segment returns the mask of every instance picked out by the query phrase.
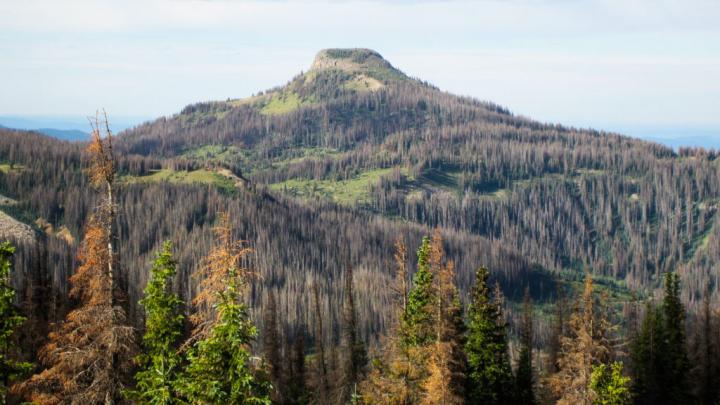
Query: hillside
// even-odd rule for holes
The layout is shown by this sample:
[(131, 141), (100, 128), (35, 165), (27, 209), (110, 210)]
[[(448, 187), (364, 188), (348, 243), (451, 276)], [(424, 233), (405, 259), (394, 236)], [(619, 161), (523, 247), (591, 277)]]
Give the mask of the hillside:
[(632, 288), (654, 288), (660, 273), (678, 267), (687, 268), (692, 285), (701, 286), (711, 270), (706, 266), (707, 239), (717, 237), (715, 212), (718, 195), (716, 156), (700, 151), (683, 151), (682, 157), (666, 147), (614, 134), (541, 123), (516, 115), (494, 104), (451, 95), (419, 80), (409, 78), (374, 51), (362, 49), (333, 49), (320, 51), (309, 69), (282, 86), (245, 99), (190, 105), (177, 115), (152, 122), (122, 134), (123, 150), (194, 167), (217, 163), (275, 191), (312, 203), (325, 200), (394, 218), (466, 232), (500, 241), (519, 250), (526, 258), (554, 271), (580, 272), (587, 266), (597, 273), (623, 280)]
[[(212, 240), (210, 229), (218, 211), (229, 210), (239, 236), (249, 240), (258, 253), (251, 261), (264, 277), (251, 291), (254, 319), (259, 319), (268, 291), (276, 291), (283, 321), (281, 335), (288, 336), (303, 325), (313, 325), (314, 315), (302, 310), (308, 306), (311, 285), (319, 285), (330, 338), (336, 338), (343, 263), (353, 263), (358, 281), (358, 304), (362, 334), (370, 342), (388, 325), (387, 292), (377, 288), (388, 280), (394, 239), (402, 235), (413, 250), (436, 226), (442, 229), (449, 257), (456, 261), (459, 287), (465, 300), (476, 267), (487, 264), (511, 301), (519, 302), (526, 284), (540, 304), (553, 300), (556, 282), (575, 288), (585, 268), (594, 274), (599, 285), (610, 289), (615, 304), (628, 300), (633, 289), (640, 298), (652, 294), (666, 270), (681, 270), (686, 300), (695, 306), (708, 284), (717, 298), (716, 265), (720, 259), (717, 205), (720, 194), (717, 156), (700, 149), (675, 153), (669, 148), (619, 135), (536, 122), (491, 103), (448, 94), (418, 79), (410, 78), (373, 51), (362, 49), (332, 49), (319, 52), (309, 70), (299, 74), (286, 84), (245, 98), (195, 104), (170, 117), (163, 117), (119, 134), (115, 144), (119, 154), (118, 241), (123, 282), (127, 286), (130, 315), (137, 321), (136, 304), (147, 279), (148, 264), (164, 239), (174, 241), (181, 268), (176, 288), (187, 298), (193, 295), (196, 282), (189, 277)], [(47, 252), (36, 266), (40, 283), (63, 294), (75, 254), (68, 241), (77, 240), (97, 197), (87, 189), (80, 146), (21, 131), (0, 130), (0, 167), (19, 167), (23, 170), (0, 170), (0, 193), (17, 200), (16, 217), (66, 230), (62, 239), (51, 234), (42, 240)], [(547, 325), (541, 319), (540, 340), (548, 334)], [(57, 305), (44, 299), (40, 307)], [(62, 313), (62, 309), (52, 308), (47, 314)]]

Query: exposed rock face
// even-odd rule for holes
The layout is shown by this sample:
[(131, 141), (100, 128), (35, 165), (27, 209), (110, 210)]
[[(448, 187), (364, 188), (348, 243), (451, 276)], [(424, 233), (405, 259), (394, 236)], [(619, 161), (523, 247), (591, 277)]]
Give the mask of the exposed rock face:
[(26, 242), (31, 242), (35, 241), (36, 235), (34, 230), (28, 225), (16, 220), (4, 212), (0, 211), (0, 240), (4, 240), (9, 238)]
[(369, 49), (356, 48), (346, 49), (339, 49), (338, 48), (321, 50), (316, 56), (311, 67), (311, 71), (327, 70), (334, 69), (343, 71), (353, 74), (365, 74), (376, 79), (386, 82), (393, 79), (398, 80), (404, 80), (408, 78), (400, 71), (394, 67), (377, 52)]

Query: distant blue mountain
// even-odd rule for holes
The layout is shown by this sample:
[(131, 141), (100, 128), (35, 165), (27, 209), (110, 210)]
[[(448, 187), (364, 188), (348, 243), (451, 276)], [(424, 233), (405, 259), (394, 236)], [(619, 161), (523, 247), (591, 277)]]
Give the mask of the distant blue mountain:
[(46, 135), (52, 137), (62, 140), (69, 141), (82, 141), (90, 139), (90, 134), (86, 132), (78, 130), (70, 129), (41, 128), (15, 128), (8, 126), (4, 125), (0, 125), (0, 128), (4, 128), (26, 130), (38, 132)]
[(672, 148), (676, 150), (684, 146), (691, 147), (698, 147), (708, 149), (715, 149), (720, 150), (720, 129), (690, 128), (677, 127), (673, 128), (651, 128), (633, 127), (621, 128), (612, 128), (618, 132), (648, 141), (656, 142)]
[(677, 150), (681, 147), (701, 147), (707, 149), (713, 149), (720, 150), (720, 134), (716, 135), (711, 135), (703, 136), (699, 135), (695, 136), (692, 135), (672, 138), (660, 137), (654, 137), (642, 136), (639, 138), (646, 140), (662, 144)]
[[(79, 141), (89, 139), (90, 124), (86, 118), (82, 117), (62, 117), (40, 116), (0, 116), (0, 126), (10, 128), (25, 130), (32, 130), (60, 139), (70, 141)], [(131, 128), (149, 119), (146, 117), (110, 117), (110, 125), (111, 129), (114, 133), (118, 133), (126, 129)]]
[(34, 130), (36, 131), (55, 138), (68, 141), (81, 141), (90, 139), (90, 134), (83, 131), (70, 129), (66, 130), (50, 128), (39, 128)]

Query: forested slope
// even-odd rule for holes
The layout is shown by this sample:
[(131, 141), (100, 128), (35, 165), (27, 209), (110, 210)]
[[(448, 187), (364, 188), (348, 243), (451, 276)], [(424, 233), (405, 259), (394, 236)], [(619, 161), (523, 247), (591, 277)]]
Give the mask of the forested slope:
[(715, 282), (717, 248), (716, 206), (720, 191), (715, 152), (685, 149), (675, 153), (670, 148), (614, 134), (538, 123), (493, 104), (451, 95), (401, 73), (370, 50), (327, 50), (320, 53), (309, 71), (298, 75), (286, 85), (245, 99), (191, 105), (176, 115), (139, 126), (121, 136), (121, 147), (126, 153), (164, 159), (164, 167), (199, 168), (217, 164), (229, 168), (258, 184), (313, 204), (326, 200), (395, 218), (461, 231), (499, 241), (519, 251), (524, 257), (554, 271), (578, 272), (587, 266), (596, 273), (624, 280), (632, 289), (656, 288), (663, 272), (681, 268), (690, 292), (700, 294), (708, 282)]
[[(242, 259), (261, 276), (251, 282), (248, 297), (251, 317), (262, 331), (271, 295), (284, 357), (290, 358), (290, 342), (301, 343), (300, 353), (322, 341), (333, 347), (341, 343), (347, 275), (352, 268), (359, 339), (373, 346), (394, 327), (397, 296), (388, 286), (394, 284), (394, 246), (398, 239), (413, 250), (437, 227), (437, 242), (447, 255), (450, 283), (458, 287), (458, 311), (469, 304), (476, 269), (485, 265), (510, 302), (506, 309), (515, 331), (522, 328), (518, 311), (526, 286), (538, 309), (531, 340), (547, 355), (563, 331), (555, 330), (549, 312), (558, 292), (573, 293), (588, 270), (612, 309), (622, 308), (627, 316), (638, 309), (628, 301), (652, 297), (667, 272), (678, 271), (683, 299), (693, 309), (717, 297), (720, 230), (716, 213), (720, 190), (717, 153), (700, 149), (674, 150), (619, 135), (538, 123), (494, 104), (448, 94), (420, 80), (406, 76), (372, 50), (321, 50), (310, 69), (282, 86), (246, 98), (189, 105), (176, 115), (140, 125), (113, 138), (117, 173), (114, 222), (121, 301), (135, 327), (144, 324), (138, 301), (148, 281), (150, 262), (166, 240), (173, 242), (179, 269), (172, 286), (187, 303), (197, 294), (198, 279), (193, 278), (214, 242), (212, 230), (221, 212), (229, 214), (234, 238), (245, 239), (255, 252)], [(62, 142), (37, 133), (0, 129), (0, 215), (10, 226), (0, 234), (16, 244), (14, 283), (27, 321), (19, 331), (26, 354), (36, 352), (51, 323), (62, 319), (77, 302), (68, 299), (68, 278), (78, 266), (77, 251), (89, 218), (102, 203), (88, 183), (86, 144)], [(636, 318), (626, 317), (622, 335), (637, 333)], [(408, 270), (420, 267), (412, 251), (405, 259)]]
[[(251, 295), (257, 319), (268, 289), (275, 290), (286, 331), (313, 324), (313, 314), (303, 310), (309, 307), (310, 287), (317, 283), (326, 306), (327, 322), (330, 326), (339, 319), (339, 298), (342, 292), (342, 274), (345, 263), (353, 263), (357, 279), (362, 281), (359, 320), (363, 326), (363, 333), (370, 341), (385, 327), (387, 298), (376, 286), (387, 282), (389, 268), (392, 264), (392, 246), (396, 238), (402, 237), (415, 244), (432, 229), (422, 225), (392, 220), (359, 211), (352, 211), (332, 203), (307, 204), (259, 189), (251, 190), (243, 188), (229, 191), (209, 183), (182, 184), (166, 182), (121, 183), (118, 194), (118, 245), (121, 279), (129, 294), (130, 315), (134, 314), (148, 275), (148, 264), (163, 240), (172, 240), (176, 246), (180, 272), (176, 287), (186, 297), (192, 297), (197, 281), (190, 278), (212, 241), (211, 229), (219, 211), (229, 212), (236, 228), (237, 236), (248, 240), (256, 251), (249, 259), (262, 276), (262, 281), (256, 284)], [(68, 224), (72, 234), (80, 235), (87, 215), (98, 202), (87, 186), (78, 145), (57, 142), (36, 134), (17, 131), (4, 131), (1, 138), (4, 152), (12, 151), (15, 161), (23, 169), (1, 175), (6, 194), (23, 197), (17, 206), (3, 208), (29, 223), (37, 216), (57, 224)], [(552, 278), (542, 269), (533, 267), (516, 252), (488, 239), (466, 233), (447, 230), (446, 235), (449, 253), (466, 272), (460, 283), (469, 287), (472, 268), (478, 263), (486, 263), (497, 269), (497, 279), (518, 297), (526, 279), (552, 292)], [(67, 276), (73, 267), (74, 245), (52, 232), (42, 235), (41, 246), (48, 246), (52, 257), (63, 256), (65, 261), (38, 261), (35, 248), (23, 248), (18, 258), (26, 257), (33, 265), (19, 262), (19, 268), (35, 268), (36, 279), (27, 276), (31, 271), (19, 274), (18, 286), (27, 300), (35, 299), (45, 314), (61, 314), (62, 310), (55, 301), (45, 299), (46, 289), (55, 288), (61, 294), (67, 291)], [(117, 166), (128, 168), (147, 160), (121, 157)]]

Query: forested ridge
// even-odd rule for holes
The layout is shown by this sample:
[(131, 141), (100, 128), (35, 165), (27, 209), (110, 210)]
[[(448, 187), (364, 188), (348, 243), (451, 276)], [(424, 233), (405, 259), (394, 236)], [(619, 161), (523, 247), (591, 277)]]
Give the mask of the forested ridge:
[[(16, 359), (32, 361), (38, 373), (54, 359), (48, 350), (62, 320), (96, 298), (82, 297), (68, 280), (87, 264), (88, 232), (97, 221), (110, 221), (111, 263), (117, 263), (107, 304), (108, 321), (135, 328), (133, 345), (162, 357), (182, 347), (167, 380), (170, 398), (213, 404), (228, 398), (197, 396), (208, 390), (206, 369), (231, 335), (248, 354), (232, 356), (256, 382), (242, 387), (245, 397), (284, 403), (470, 403), (595, 402), (608, 393), (625, 393), (616, 403), (655, 401), (658, 388), (679, 377), (657, 374), (671, 361), (683, 376), (702, 375), (662, 400), (714, 403), (718, 370), (707, 364), (718, 355), (717, 276), (719, 226), (716, 211), (720, 190), (716, 152), (699, 149), (671, 149), (619, 135), (534, 122), (495, 104), (452, 95), (402, 73), (370, 50), (326, 50), (319, 53), (311, 68), (284, 85), (244, 99), (202, 103), (97, 142), (112, 139), (113, 183), (112, 215), (99, 214), (108, 200), (93, 181), (92, 153), (84, 143), (67, 143), (29, 132), (0, 129), (0, 190), (3, 212), (36, 228), (33, 241), (4, 234), (16, 247), (11, 285), (17, 293), (16, 306), (27, 320), (15, 326)], [(173, 268), (155, 294), (171, 290), (177, 294), (175, 313), (182, 316), (165, 349), (147, 345), (141, 334), (152, 330), (147, 296), (155, 269)], [(141, 391), (153, 383), (130, 378), (140, 368), (157, 366), (153, 358), (142, 357), (126, 369), (123, 381), (105, 381), (113, 401), (150, 402)], [(223, 298), (198, 327), (195, 303), (209, 274), (230, 278), (234, 290), (210, 289)], [(203, 272), (221, 240), (245, 241), (248, 250), (213, 273)], [(43, 394), (58, 387), (23, 382), (14, 394), (48, 403), (94, 398)], [(662, 333), (672, 334), (672, 347), (657, 349), (646, 336)], [(688, 352), (670, 360), (655, 353), (679, 348)], [(497, 393), (518, 388), (525, 397), (497, 397)], [(488, 347), (507, 356), (488, 364)], [(606, 331), (585, 330), (596, 321), (607, 325)], [(233, 381), (214, 381), (216, 387), (234, 387)], [(404, 392), (386, 392), (402, 380)], [(677, 298), (676, 308), (668, 308), (667, 297)]]

